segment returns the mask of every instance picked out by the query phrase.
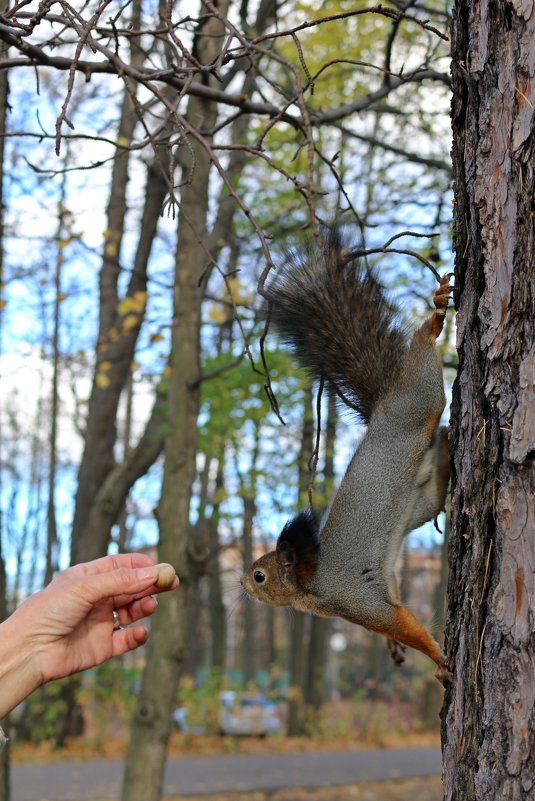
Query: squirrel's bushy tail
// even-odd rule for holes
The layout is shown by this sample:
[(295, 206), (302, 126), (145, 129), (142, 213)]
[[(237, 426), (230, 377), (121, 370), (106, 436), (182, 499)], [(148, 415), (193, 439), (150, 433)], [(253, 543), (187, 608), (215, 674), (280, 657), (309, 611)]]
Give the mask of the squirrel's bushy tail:
[(286, 261), (266, 288), (264, 294), (270, 306), (270, 321), (275, 326), (283, 341), (290, 345), (298, 360), (317, 379), (325, 379), (337, 393), (368, 422), (376, 403), (394, 386), (407, 348), (406, 335), (399, 323), (398, 315), (386, 299), (382, 288), (371, 271), (356, 260), (348, 259), (349, 251), (344, 246), (341, 230), (335, 226), (331, 232), (324, 232), (323, 246), (319, 249), (313, 242), (302, 250), (286, 254)]

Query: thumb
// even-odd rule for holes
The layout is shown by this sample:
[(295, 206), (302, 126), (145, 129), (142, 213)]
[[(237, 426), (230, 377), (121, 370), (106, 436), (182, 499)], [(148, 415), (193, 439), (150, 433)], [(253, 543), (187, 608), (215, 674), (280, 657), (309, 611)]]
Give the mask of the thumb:
[(112, 571), (84, 577), (80, 580), (81, 588), (86, 599), (93, 604), (105, 600), (122, 596), (122, 603), (128, 603), (135, 596), (145, 593), (155, 586), (158, 581), (159, 572), (157, 564), (138, 568), (119, 568)]

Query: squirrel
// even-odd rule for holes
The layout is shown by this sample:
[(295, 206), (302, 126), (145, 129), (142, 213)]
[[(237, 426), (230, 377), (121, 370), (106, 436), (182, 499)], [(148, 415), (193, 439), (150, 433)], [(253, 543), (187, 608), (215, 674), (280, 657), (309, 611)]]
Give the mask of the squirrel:
[(426, 654), (437, 664), (436, 677), (444, 683), (452, 678), (443, 650), (427, 630), (400, 601), (394, 567), (406, 534), (443, 511), (449, 480), (448, 430), (438, 426), (445, 405), (442, 366), (434, 343), (441, 332), (450, 295), (449, 274), (441, 278), (434, 296), (435, 312), (409, 337), (372, 270), (351, 256), (338, 225), (324, 235), (320, 246), (310, 242), (301, 253), (292, 253), (264, 291), (270, 322), (313, 378), (321, 380), (361, 417), (368, 427), (326, 512), (320, 516), (310, 509), (301, 512), (284, 526), (273, 551), (262, 556), (247, 569), (241, 583), (248, 594), (268, 604), (293, 607), (319, 616), (338, 616)]

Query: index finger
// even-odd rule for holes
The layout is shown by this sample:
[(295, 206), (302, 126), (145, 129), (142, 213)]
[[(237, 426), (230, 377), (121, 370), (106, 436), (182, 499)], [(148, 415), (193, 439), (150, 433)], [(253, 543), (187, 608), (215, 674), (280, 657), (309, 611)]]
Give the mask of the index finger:
[[(106, 572), (78, 577), (71, 577), (70, 582), (72, 595), (79, 605), (79, 601), (94, 606), (95, 604), (108, 603), (116, 609), (150, 594), (155, 594), (159, 591), (166, 591), (174, 589), (178, 586), (178, 579), (173, 567), (169, 566), (172, 573), (165, 587), (158, 588), (157, 584), (159, 577), (159, 566), (152, 565), (134, 569), (123, 567)], [(62, 592), (62, 588), (56, 588), (56, 592)]]
[(171, 591), (177, 588), (179, 584), (179, 579), (176, 574), (174, 567), (166, 563), (161, 563), (156, 566), (157, 576), (154, 583), (150, 586), (135, 594), (129, 593), (114, 596), (114, 604), (117, 609), (130, 604), (135, 600), (139, 600), (149, 595), (154, 596)]
[(68, 568), (57, 575), (54, 579), (54, 583), (58, 583), (65, 580), (107, 573), (120, 568), (137, 568), (155, 565), (155, 560), (145, 554), (135, 552), (133, 553), (119, 554), (106, 556), (87, 562), (80, 563)]

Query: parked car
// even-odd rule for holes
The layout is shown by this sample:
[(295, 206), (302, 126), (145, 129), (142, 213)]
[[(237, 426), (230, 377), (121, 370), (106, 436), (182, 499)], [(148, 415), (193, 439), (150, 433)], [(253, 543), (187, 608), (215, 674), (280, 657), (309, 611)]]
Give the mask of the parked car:
[[(282, 726), (277, 705), (260, 693), (256, 693), (229, 691), (222, 691), (220, 695), (219, 728), (222, 735), (239, 736), (263, 736), (281, 733)], [(182, 733), (195, 734), (203, 734), (205, 729), (201, 726), (191, 726), (188, 721), (188, 711), (186, 707), (177, 708), (173, 715), (175, 725)]]
[(242, 693), (231, 691), (223, 691), (220, 696), (221, 705), (220, 716), (220, 725), (221, 733), (225, 735), (264, 736), (271, 734), (277, 734), (281, 732), (281, 722), (277, 705), (260, 693)]

